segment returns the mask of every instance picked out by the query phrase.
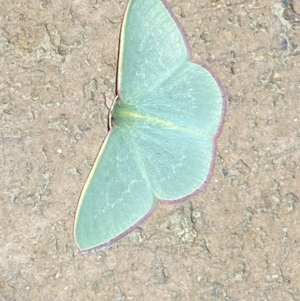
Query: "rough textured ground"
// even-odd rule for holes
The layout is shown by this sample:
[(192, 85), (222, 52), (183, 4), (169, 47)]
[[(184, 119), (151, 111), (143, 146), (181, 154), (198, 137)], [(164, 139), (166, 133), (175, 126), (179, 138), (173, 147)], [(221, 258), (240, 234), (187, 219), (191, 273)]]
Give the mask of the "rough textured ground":
[(213, 178), (205, 190), (185, 203), (172, 206), (160, 204), (154, 214), (138, 229), (109, 248), (84, 258), (75, 246), (72, 235), (73, 220), (78, 198), (106, 131), (107, 109), (114, 97), (119, 30), (127, 1), (117, 0), (96, 0), (82, 1), (21, 0), (17, 1), (0, 1), (0, 114), (1, 119), (0, 198), (0, 300), (113, 300), (277, 300), (300, 301), (299, 279), (300, 275), (299, 185), (300, 133), (300, 1), (250, 0), (171, 0), (170, 4), (186, 32), (195, 59), (206, 63), (220, 78), (228, 92), (228, 106), (225, 124), (218, 145), (217, 159)]

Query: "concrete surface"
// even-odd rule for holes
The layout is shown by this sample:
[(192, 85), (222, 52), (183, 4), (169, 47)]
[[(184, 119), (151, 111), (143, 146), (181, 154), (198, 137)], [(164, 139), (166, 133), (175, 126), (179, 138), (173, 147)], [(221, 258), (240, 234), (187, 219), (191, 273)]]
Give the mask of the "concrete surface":
[(219, 76), (228, 93), (228, 105), (226, 119), (218, 145), (218, 152), (213, 178), (205, 190), (185, 203), (172, 206), (160, 204), (154, 214), (138, 229), (109, 248), (86, 257), (79, 252), (73, 241), (73, 224), (78, 198), (106, 132), (107, 110), (114, 98), (119, 31), (127, 1), (115, 0), (66, 1), (62, 0), (20, 0), (0, 2), (0, 112), (1, 119), (0, 206), (0, 300), (26, 301), (31, 300), (110, 300), (114, 301), (141, 300), (300, 300), (299, 160), (300, 156), (300, 0), (173, 0), (169, 2), (185, 31), (191, 46), (194, 59), (205, 63)]

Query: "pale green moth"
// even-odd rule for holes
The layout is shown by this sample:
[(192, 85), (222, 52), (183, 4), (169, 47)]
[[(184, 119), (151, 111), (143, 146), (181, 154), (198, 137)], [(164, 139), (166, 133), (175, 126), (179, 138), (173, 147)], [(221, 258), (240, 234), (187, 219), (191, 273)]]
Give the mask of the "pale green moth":
[(110, 130), (102, 145), (91, 172), (81, 194), (76, 215), (74, 229), (75, 240), (80, 250), (85, 252), (109, 245), (132, 230), (152, 212), (158, 200), (169, 202), (181, 200), (202, 189), (210, 177), (215, 155), (215, 143), (223, 121), (225, 106), (225, 92), (220, 83), (211, 72), (202, 66), (192, 62), (186, 41), (180, 28), (166, 4), (160, 0), (130, 0), (123, 21), (120, 42), (117, 87), (118, 98), (109, 115)]

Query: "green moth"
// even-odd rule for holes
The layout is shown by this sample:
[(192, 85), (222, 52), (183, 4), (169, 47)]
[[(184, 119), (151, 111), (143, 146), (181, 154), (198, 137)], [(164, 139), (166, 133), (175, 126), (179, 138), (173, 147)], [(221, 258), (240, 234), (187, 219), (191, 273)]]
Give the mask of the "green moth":
[(209, 179), (214, 161), (216, 140), (222, 124), (225, 110), (225, 91), (214, 75), (204, 67), (192, 62), (186, 41), (179, 26), (166, 4), (160, 0), (130, 0), (123, 21), (120, 42), (117, 84), (117, 99), (109, 115), (109, 123), (111, 127), (105, 139), (86, 183), (82, 191), (77, 210), (74, 228), (75, 240), (80, 250), (85, 252), (109, 245), (132, 230), (152, 212), (158, 200), (169, 202), (181, 200), (202, 189)]

